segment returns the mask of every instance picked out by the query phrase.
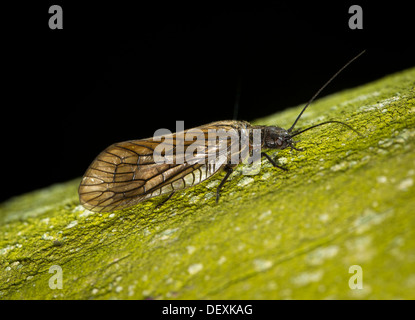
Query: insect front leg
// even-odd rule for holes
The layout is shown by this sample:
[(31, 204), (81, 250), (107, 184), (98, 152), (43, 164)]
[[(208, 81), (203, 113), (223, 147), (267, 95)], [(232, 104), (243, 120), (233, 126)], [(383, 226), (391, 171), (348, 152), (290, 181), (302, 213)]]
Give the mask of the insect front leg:
[(261, 156), (262, 156), (266, 157), (269, 162), (275, 167), (276, 167), (285, 171), (287, 171), (289, 170), (276, 164), (274, 160), (266, 153), (265, 152), (261, 152)]
[(294, 145), (292, 145), (296, 143), (300, 141), (294, 141), (289, 147), (294, 150), (302, 152), (300, 151), (304, 151), (304, 149), (300, 148), (299, 148), (294, 147)]
[(217, 189), (216, 202), (217, 204), (220, 196), (220, 190), (233, 171), (233, 169), (228, 163), (226, 166), (225, 164), (224, 170), (226, 173), (225, 177), (222, 180)]

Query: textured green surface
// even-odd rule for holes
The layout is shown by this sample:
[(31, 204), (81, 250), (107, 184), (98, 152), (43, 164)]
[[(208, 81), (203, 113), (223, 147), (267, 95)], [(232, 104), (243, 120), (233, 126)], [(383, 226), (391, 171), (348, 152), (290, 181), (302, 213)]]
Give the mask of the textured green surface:
[[(240, 167), (224, 187), (220, 203), (216, 206), (214, 193), (222, 175), (176, 195), (160, 209), (154, 209), (160, 198), (155, 198), (128, 210), (100, 214), (84, 210), (79, 204), (77, 196), (78, 180), (56, 185), (9, 200), (0, 206), (0, 298), (5, 299), (169, 299), (355, 299), (400, 299), (415, 298), (415, 92), (415, 68), (379, 80), (364, 86), (335, 94), (319, 100), (305, 113), (298, 126), (304, 127), (329, 119), (345, 121), (359, 130), (363, 138), (339, 125), (328, 125), (305, 133), (297, 146), (306, 149), (302, 152), (286, 150), (270, 153), (288, 168), (289, 172), (282, 172), (264, 161), (260, 174), (245, 177)], [(301, 108), (297, 107), (255, 122), (289, 127)], [(353, 265), (361, 265), (363, 272), (363, 290), (349, 289), (349, 268)], [(53, 265), (59, 265), (63, 271), (63, 289), (50, 290), (48, 269)]]

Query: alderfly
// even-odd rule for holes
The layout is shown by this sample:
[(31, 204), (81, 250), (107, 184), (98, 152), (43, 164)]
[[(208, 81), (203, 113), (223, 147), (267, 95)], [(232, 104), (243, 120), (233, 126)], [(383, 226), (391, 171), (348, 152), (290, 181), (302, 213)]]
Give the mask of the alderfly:
[[(255, 126), (245, 121), (237, 121), (233, 120), (216, 122), (164, 136), (164, 141), (158, 137), (127, 141), (113, 144), (100, 153), (87, 170), (82, 179), (79, 189), (79, 196), (81, 204), (86, 208), (93, 211), (111, 211), (127, 208), (153, 197), (169, 193), (167, 200), (177, 191), (194, 186), (222, 171), (226, 173), (216, 190), (216, 202), (218, 202), (221, 189), (236, 166), (255, 153), (260, 157), (264, 157), (275, 167), (287, 170), (279, 165), (263, 150), (270, 149), (284, 149), (288, 147), (300, 151), (295, 145), (294, 137), (319, 126), (331, 123), (337, 123), (356, 131), (347, 124), (336, 120), (322, 122), (301, 130), (293, 130), (306, 109), (326, 86), (342, 71), (365, 52), (362, 51), (339, 70), (320, 88), (304, 107), (288, 130), (275, 126)], [(217, 140), (218, 135), (211, 135), (212, 132), (227, 132), (226, 138)], [(186, 139), (190, 135), (192, 139)], [(182, 149), (182, 154), (178, 153)]]

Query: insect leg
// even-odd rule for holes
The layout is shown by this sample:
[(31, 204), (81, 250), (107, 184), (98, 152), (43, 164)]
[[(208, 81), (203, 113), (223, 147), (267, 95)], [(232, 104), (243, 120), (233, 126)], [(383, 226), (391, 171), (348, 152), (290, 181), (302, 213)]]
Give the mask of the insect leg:
[(285, 168), (277, 165), (273, 159), (266, 153), (265, 152), (261, 152), (261, 156), (262, 156), (266, 157), (269, 162), (275, 167), (276, 167), (285, 171), (287, 171), (289, 170)]
[(227, 164), (224, 168), (225, 172), (226, 170), (226, 174), (225, 176), (222, 180), (217, 189), (216, 202), (217, 204), (220, 196), (220, 190), (230, 175), (233, 171), (232, 167), (228, 165)]
[(305, 150), (301, 148), (297, 148), (292, 145), (288, 146), (292, 149), (296, 150), (297, 151), (303, 151)]
[(159, 203), (156, 207), (157, 208), (159, 208), (171, 198), (175, 192), (174, 190), (168, 197)]

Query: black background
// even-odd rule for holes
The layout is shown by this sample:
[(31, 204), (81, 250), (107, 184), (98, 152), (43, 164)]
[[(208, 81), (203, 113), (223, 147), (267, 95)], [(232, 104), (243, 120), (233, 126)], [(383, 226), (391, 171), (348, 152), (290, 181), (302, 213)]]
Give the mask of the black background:
[[(179, 2), (141, 1), (86, 4), (72, 1), (20, 2), (14, 6), (2, 6), (2, 95), (1, 155), (2, 189), (0, 201), (28, 191), (81, 176), (95, 156), (113, 142), (151, 137), (156, 129), (165, 128), (175, 131), (176, 120), (184, 120), (186, 129), (217, 120), (232, 119), (238, 86), (241, 94), (237, 119), (249, 121), (307, 101), (332, 74), (364, 48), (368, 52), (349, 67), (323, 92), (322, 96), (350, 87), (354, 87), (415, 65), (414, 32), (410, 8), (396, 1), (388, 3), (363, 1), (326, 3), (320, 2)], [(49, 6), (59, 4), (63, 9), (63, 30), (52, 30), (48, 28)], [(348, 9), (354, 3), (363, 7), (363, 30), (350, 30)]]

